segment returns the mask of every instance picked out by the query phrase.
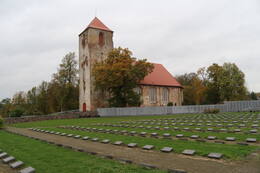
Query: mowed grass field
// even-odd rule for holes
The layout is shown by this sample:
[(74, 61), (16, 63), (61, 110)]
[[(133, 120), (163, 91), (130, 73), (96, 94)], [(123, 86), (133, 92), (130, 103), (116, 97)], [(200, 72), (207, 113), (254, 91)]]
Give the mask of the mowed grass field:
[(161, 173), (166, 172), (161, 170), (149, 170), (130, 164), (122, 164), (118, 162), (113, 160), (105, 159), (85, 153), (73, 151), (73, 150), (60, 147), (40, 141), (17, 135), (13, 134), (0, 130), (0, 149), (15, 157), (16, 159), (21, 160), (28, 166), (31, 166), (35, 168), (37, 173), (58, 173), (56, 172), (65, 173), (134, 173), (138, 172), (143, 173)]
[[(259, 142), (260, 138), (259, 133), (248, 133), (252, 124), (259, 124), (258, 117), (259, 113), (224, 113), (223, 115), (187, 114), (170, 115), (160, 116), (151, 116), (117, 117), (96, 118), (78, 119), (72, 119), (56, 120), (35, 122), (15, 124), (15, 127), (27, 128), (36, 127), (46, 130), (84, 136), (88, 136), (91, 138), (108, 139), (112, 142), (117, 141), (122, 141), (126, 144), (131, 143), (137, 143), (139, 147), (146, 145), (155, 145), (155, 150), (159, 150), (163, 147), (172, 147), (176, 153), (180, 153), (186, 149), (191, 149), (196, 150), (196, 155), (205, 156), (212, 152), (222, 153), (225, 159), (240, 160), (252, 152), (259, 149), (259, 146), (246, 146), (235, 144), (220, 144), (212, 142), (201, 142), (193, 141), (160, 139), (149, 137), (141, 137), (137, 135), (134, 136), (117, 134), (110, 134), (94, 131), (83, 131), (71, 129), (67, 129), (57, 128), (60, 126), (76, 126), (100, 129), (120, 130), (134, 131), (137, 133), (145, 131), (149, 134), (155, 132), (161, 135), (164, 133), (169, 133), (173, 136), (178, 134), (182, 134), (187, 137), (193, 135), (197, 135), (204, 139), (208, 136), (215, 136), (219, 139), (224, 141), (226, 137), (235, 137), (237, 142), (243, 142), (248, 138), (256, 138)], [(242, 133), (231, 133), (227, 132), (223, 133), (218, 132), (198, 131), (184, 131), (183, 128), (187, 127), (193, 129), (197, 127), (195, 123), (191, 126), (181, 124), (181, 126), (177, 124), (173, 125), (169, 124), (169, 120), (181, 120), (190, 121), (195, 119), (196, 116), (196, 121), (203, 122), (204, 120), (206, 125), (210, 119), (212, 126), (221, 122), (215, 122), (216, 120), (221, 121), (221, 116), (224, 116), (226, 120), (221, 124), (227, 125), (233, 122), (234, 126), (226, 128), (228, 130), (237, 129), (236, 125), (243, 123), (247, 126), (240, 128)], [(123, 124), (126, 122), (132, 124), (128, 127), (114, 127), (111, 125), (118, 125)], [(153, 125), (141, 123), (147, 121), (161, 122), (160, 126), (158, 124)], [(145, 128), (149, 126), (152, 127), (159, 126), (160, 130), (151, 128), (147, 129)], [(172, 130), (172, 127), (179, 127), (179, 130)], [(200, 128), (205, 129), (209, 127), (201, 125)], [(164, 129), (162, 128), (169, 125), (170, 129)], [(215, 129), (218, 129), (222, 127), (212, 127)], [(165, 119), (168, 122), (165, 126)], [(131, 125), (135, 125), (134, 129)], [(139, 128), (141, 124), (143, 128)], [(111, 126), (104, 126), (107, 124)]]

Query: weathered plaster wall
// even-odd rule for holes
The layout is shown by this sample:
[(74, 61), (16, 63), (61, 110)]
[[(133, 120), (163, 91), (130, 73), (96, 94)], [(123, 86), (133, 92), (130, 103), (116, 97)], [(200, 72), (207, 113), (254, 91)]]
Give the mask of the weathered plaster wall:
[[(141, 90), (141, 95), (142, 105), (140, 106), (165, 106), (170, 102), (174, 103), (172, 104), (178, 106), (182, 105), (183, 97), (183, 93), (182, 88), (176, 87), (172, 87), (154, 86), (142, 85), (140, 86)], [(149, 97), (149, 89), (152, 88), (156, 88), (157, 99), (155, 103), (151, 103)], [(167, 88), (169, 92), (169, 97), (168, 99), (169, 101), (164, 103), (162, 95), (164, 87), (165, 88)]]
[[(104, 102), (104, 98), (103, 94), (96, 91), (93, 84), (94, 80), (93, 76), (91, 74), (92, 69), (95, 62), (98, 62), (107, 58), (108, 54), (113, 48), (113, 32), (106, 31), (92, 28), (89, 28), (83, 32), (79, 37), (79, 63), (80, 91), (80, 99), (79, 103), (80, 111), (84, 110), (83, 109), (83, 103), (86, 103), (86, 106), (87, 110), (94, 110), (98, 107), (103, 107), (107, 104)], [(104, 43), (103, 45), (99, 45), (99, 36), (100, 32), (102, 32), (104, 37)]]

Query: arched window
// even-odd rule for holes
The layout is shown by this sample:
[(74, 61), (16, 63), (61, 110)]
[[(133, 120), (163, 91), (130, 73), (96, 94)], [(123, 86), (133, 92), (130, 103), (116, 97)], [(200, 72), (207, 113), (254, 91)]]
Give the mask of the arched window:
[(102, 46), (104, 45), (104, 34), (105, 33), (101, 32), (99, 34), (99, 45)]

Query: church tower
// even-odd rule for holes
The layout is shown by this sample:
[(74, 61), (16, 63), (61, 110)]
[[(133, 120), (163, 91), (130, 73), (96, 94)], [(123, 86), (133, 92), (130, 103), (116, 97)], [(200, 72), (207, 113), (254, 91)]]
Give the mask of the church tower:
[(102, 98), (102, 93), (95, 91), (95, 88), (93, 84), (94, 79), (91, 74), (92, 70), (94, 64), (107, 58), (108, 54), (113, 48), (113, 31), (106, 26), (96, 17), (95, 17), (83, 32), (79, 34), (79, 76), (80, 80), (79, 89), (79, 110), (85, 112), (85, 111), (94, 110), (99, 107), (105, 106)]

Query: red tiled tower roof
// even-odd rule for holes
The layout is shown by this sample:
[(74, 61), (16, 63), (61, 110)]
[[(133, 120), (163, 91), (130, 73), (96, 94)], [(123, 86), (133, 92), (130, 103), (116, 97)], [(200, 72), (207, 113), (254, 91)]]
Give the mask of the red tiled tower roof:
[(84, 32), (89, 28), (93, 28), (102, 30), (112, 32), (114, 32), (110, 29), (104, 24), (96, 17), (90, 22), (90, 23), (84, 31), (79, 34), (80, 35)]
[(90, 23), (87, 28), (95, 28), (103, 30), (110, 31), (112, 32), (112, 30), (111, 30), (105, 25), (96, 17), (90, 22)]
[(157, 64), (153, 63), (154, 67), (153, 71), (144, 78), (140, 83), (140, 84), (147, 85), (167, 86), (181, 87), (182, 89), (182, 86), (167, 70), (162, 64)]

